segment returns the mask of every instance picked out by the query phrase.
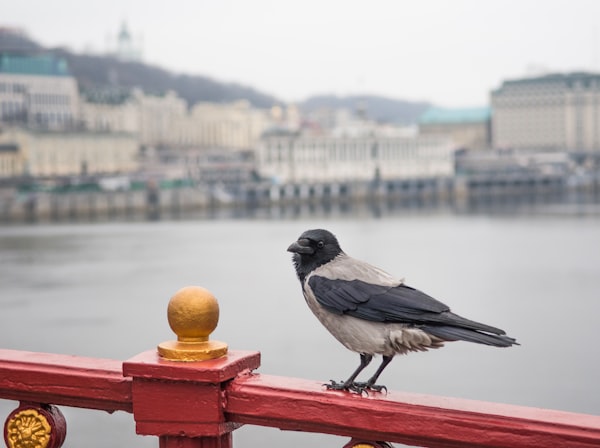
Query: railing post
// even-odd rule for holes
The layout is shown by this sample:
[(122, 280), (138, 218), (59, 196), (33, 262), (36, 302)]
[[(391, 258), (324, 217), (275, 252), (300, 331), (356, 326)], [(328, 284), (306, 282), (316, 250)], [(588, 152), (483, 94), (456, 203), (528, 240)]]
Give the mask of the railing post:
[(138, 434), (159, 436), (159, 448), (232, 448), (231, 431), (242, 425), (227, 421), (224, 411), (225, 399), (224, 389), (227, 382), (240, 375), (247, 374), (260, 366), (260, 353), (254, 352), (228, 351), (226, 343), (209, 340), (209, 336), (216, 327), (219, 314), (218, 304), (210, 292), (200, 287), (186, 287), (177, 292), (170, 300), (168, 308), (168, 318), (170, 326), (177, 335), (177, 341), (171, 341), (160, 344), (157, 350), (142, 353), (123, 363), (123, 375), (132, 377), (132, 390), (133, 412)]

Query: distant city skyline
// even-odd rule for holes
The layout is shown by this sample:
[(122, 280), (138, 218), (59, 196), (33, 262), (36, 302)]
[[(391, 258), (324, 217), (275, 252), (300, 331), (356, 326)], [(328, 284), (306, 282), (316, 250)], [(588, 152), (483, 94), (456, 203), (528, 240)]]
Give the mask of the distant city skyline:
[(21, 0), (17, 2), (3, 1), (0, 25), (21, 28), (33, 39), (45, 46), (65, 46), (74, 51), (102, 53), (112, 49), (123, 22), (127, 23), (131, 36), (142, 41), (144, 61), (177, 73), (209, 76), (219, 81), (244, 84), (289, 102), (301, 101), (312, 95), (327, 94), (348, 95), (371, 94), (412, 101), (427, 101), (443, 107), (467, 107), (488, 105), (490, 91), (499, 87), (504, 80), (538, 75), (551, 72), (600, 71), (600, 2), (592, 0), (550, 0), (546, 2), (531, 0), (472, 0), (405, 2), (375, 0), (370, 2), (305, 0), (297, 2), (223, 0), (218, 2), (177, 2), (168, 4), (156, 1), (127, 0), (95, 2)]

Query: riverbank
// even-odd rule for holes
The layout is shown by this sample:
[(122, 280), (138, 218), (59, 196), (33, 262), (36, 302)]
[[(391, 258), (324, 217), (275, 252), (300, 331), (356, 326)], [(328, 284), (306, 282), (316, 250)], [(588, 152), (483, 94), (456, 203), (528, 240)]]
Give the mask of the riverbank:
[(600, 179), (590, 178), (583, 182), (574, 178), (547, 175), (507, 176), (458, 176), (454, 178), (432, 178), (360, 182), (302, 183), (280, 185), (263, 182), (256, 182), (232, 186), (214, 185), (184, 185), (168, 188), (125, 189), (114, 191), (23, 191), (8, 189), (0, 191), (0, 223), (160, 219), (166, 217), (178, 217), (191, 214), (208, 215), (245, 215), (267, 209), (276, 214), (290, 214), (319, 210), (326, 214), (332, 212), (341, 214), (355, 206), (365, 205), (376, 213), (378, 209), (451, 207), (460, 211), (489, 206), (540, 203), (546, 204), (577, 203), (581, 198), (596, 197), (600, 191)]

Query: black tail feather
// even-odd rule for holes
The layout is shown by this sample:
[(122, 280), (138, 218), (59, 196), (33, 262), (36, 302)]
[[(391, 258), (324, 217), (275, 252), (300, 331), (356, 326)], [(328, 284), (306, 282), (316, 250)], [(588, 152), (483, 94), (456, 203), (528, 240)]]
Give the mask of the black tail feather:
[(465, 328), (446, 326), (427, 325), (419, 327), (424, 331), (445, 341), (454, 341), (461, 340), (476, 343), (499, 347), (509, 347), (513, 345), (519, 345), (514, 338), (509, 337), (505, 335), (491, 334)]
[(504, 335), (505, 331), (501, 329), (485, 324), (465, 318), (459, 315), (455, 314), (450, 312), (440, 314), (445, 317), (446, 321), (441, 321), (440, 324), (446, 324), (467, 329), (500, 335)]

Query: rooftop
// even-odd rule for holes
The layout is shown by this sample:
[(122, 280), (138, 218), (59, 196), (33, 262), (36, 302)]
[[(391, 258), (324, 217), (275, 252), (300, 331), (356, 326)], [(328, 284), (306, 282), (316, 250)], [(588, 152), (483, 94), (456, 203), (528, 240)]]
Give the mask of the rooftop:
[(0, 73), (45, 76), (70, 76), (67, 63), (65, 59), (56, 57), (50, 54), (42, 55), (19, 55), (4, 53), (0, 55)]
[(433, 107), (425, 111), (419, 118), (419, 124), (449, 124), (472, 123), (481, 123), (489, 120), (491, 116), (491, 109), (487, 107), (450, 109)]
[(570, 73), (552, 73), (540, 76), (508, 80), (505, 80), (499, 88), (495, 89), (492, 93), (497, 93), (501, 92), (503, 88), (515, 86), (532, 85), (557, 84), (572, 87), (576, 83), (580, 83), (586, 87), (590, 86), (590, 81), (600, 82), (600, 73), (584, 72), (572, 72)]

